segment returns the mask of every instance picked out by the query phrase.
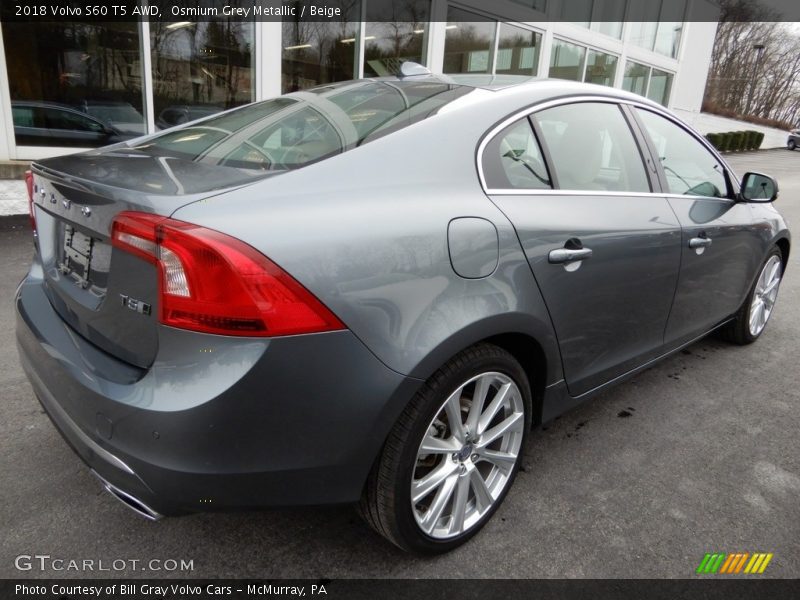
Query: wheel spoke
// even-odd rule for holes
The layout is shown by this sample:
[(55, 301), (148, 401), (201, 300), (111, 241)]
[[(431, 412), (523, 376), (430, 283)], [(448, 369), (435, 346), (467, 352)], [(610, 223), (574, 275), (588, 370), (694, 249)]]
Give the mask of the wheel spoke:
[(751, 308), (750, 321), (749, 320), (751, 334), (756, 335), (758, 332), (757, 327), (759, 316), (759, 312), (763, 305), (763, 303), (760, 299), (755, 302)]
[(462, 420), (461, 407), (461, 395), (463, 391), (463, 385), (449, 397), (444, 406), (451, 432), (459, 442), (464, 443), (466, 438)]
[(492, 421), (501, 407), (503, 405), (511, 390), (511, 384), (507, 383), (500, 388), (490, 404), (480, 417), (478, 424), (478, 433), (482, 434)]
[(452, 518), (449, 529), (449, 533), (454, 534), (460, 533), (464, 528), (465, 519), (470, 487), (470, 475), (460, 475), (457, 482), (452, 511)]
[(770, 281), (770, 282), (765, 288), (762, 293), (762, 297), (769, 294), (779, 285), (780, 281), (780, 277), (776, 277)]
[(456, 438), (452, 437), (445, 439), (434, 437), (430, 434), (423, 439), (418, 455), (433, 454), (450, 454), (454, 452), (458, 452), (462, 446)]
[(479, 512), (482, 512), (491, 507), (493, 499), (486, 485), (486, 483), (480, 473), (477, 469), (473, 469), (470, 473), (470, 483), (475, 495), (476, 503)]
[(491, 382), (489, 376), (482, 376), (476, 382), (469, 413), (466, 424), (466, 429), (473, 438), (478, 434), (479, 421), (488, 392), (491, 387)]
[(456, 485), (458, 479), (458, 475), (454, 473), (444, 479), (433, 500), (424, 516), (421, 524), (423, 529), (427, 533), (431, 533), (441, 517), (442, 513), (450, 498)]
[(420, 479), (412, 482), (412, 501), (416, 503), (423, 499), (435, 489), (441, 485), (455, 470), (457, 466), (454, 462), (445, 459), (438, 467)]
[(493, 464), (505, 473), (510, 472), (517, 460), (517, 456), (511, 453), (485, 449), (478, 453), (480, 458)]
[(523, 425), (523, 414), (516, 412), (488, 431), (487, 431), (480, 437), (479, 448), (484, 448), (489, 445), (497, 439), (512, 431), (519, 431)]
[(774, 259), (774, 264), (771, 269), (768, 276), (765, 281), (765, 283), (770, 282), (770, 283), (779, 278), (778, 272), (781, 265), (779, 260)]

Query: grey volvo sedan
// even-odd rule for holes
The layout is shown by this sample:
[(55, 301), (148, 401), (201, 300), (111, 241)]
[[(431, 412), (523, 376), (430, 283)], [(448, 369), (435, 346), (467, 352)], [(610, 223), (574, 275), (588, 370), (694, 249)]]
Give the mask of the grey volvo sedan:
[(436, 77), (414, 67), (398, 78), (351, 81), (285, 95), (103, 149), (36, 162), (28, 179), (36, 247), (32, 267), (16, 293), (17, 338), (22, 364), (42, 405), (62, 435), (112, 494), (149, 519), (200, 511), (304, 504), (355, 503), (375, 530), (402, 548), (421, 553), (444, 552), (465, 542), (489, 520), (511, 487), (532, 428), (716, 329), (739, 345), (759, 338), (772, 312), (790, 249), (788, 226), (773, 206), (778, 186), (769, 176), (747, 172), (741, 179), (703, 138), (657, 104), (618, 90), (560, 81), (482, 77)]

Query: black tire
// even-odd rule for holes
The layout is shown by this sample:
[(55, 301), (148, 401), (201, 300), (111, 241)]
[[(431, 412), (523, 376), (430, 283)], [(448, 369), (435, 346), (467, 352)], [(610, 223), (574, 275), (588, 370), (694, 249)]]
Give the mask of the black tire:
[[(380, 454), (368, 478), (359, 507), (360, 514), (374, 530), (402, 549), (419, 554), (437, 554), (449, 551), (466, 542), (483, 527), (503, 501), (506, 494), (512, 485), (522, 459), (531, 423), (531, 388), (524, 370), (511, 354), (499, 347), (485, 343), (477, 345), (458, 354), (432, 375), (413, 398), (390, 433)], [(435, 538), (425, 534), (415, 520), (411, 499), (411, 485), (417, 462), (417, 453), (423, 438), (428, 432), (431, 423), (454, 390), (473, 377), (486, 372), (498, 372), (513, 380), (520, 392), (524, 409), (523, 439), (516, 461), (503, 490), (486, 513), (471, 527), (459, 535), (445, 540)]]
[(793, 140), (789, 140), (787, 146), (790, 151), (791, 151), (795, 150), (796, 146), (796, 142)]
[(735, 315), (733, 320), (722, 327), (719, 331), (720, 337), (732, 343), (739, 345), (747, 345), (756, 341), (763, 332), (763, 328), (756, 336), (751, 333), (749, 325), (750, 309), (752, 304), (758, 281), (764, 268), (771, 258), (777, 256), (779, 260), (782, 260), (782, 253), (778, 247), (774, 246), (770, 251), (758, 270), (758, 274), (744, 302)]

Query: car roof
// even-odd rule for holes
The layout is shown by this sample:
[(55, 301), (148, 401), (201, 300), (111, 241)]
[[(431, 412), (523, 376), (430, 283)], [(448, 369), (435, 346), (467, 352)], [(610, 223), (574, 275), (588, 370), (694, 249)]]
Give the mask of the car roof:
[[(595, 84), (553, 78), (519, 75), (465, 74), (432, 74), (424, 76), (372, 78), (324, 85), (314, 89), (321, 91), (362, 81), (390, 82), (405, 81), (434, 81), (500, 93), (514, 93), (526, 90), (533, 92), (538, 96), (546, 96), (557, 97), (575, 95), (606, 96), (613, 99), (628, 100), (652, 106), (664, 110), (663, 106), (643, 96), (617, 88)], [(540, 97), (539, 101), (546, 98)]]

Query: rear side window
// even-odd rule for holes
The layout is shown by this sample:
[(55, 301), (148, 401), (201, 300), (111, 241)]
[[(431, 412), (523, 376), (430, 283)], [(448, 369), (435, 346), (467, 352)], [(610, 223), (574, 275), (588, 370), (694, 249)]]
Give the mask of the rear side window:
[(530, 124), (526, 117), (505, 128), (492, 139), (483, 152), (482, 163), (487, 189), (552, 189), (551, 182), (540, 148)]
[(651, 192), (650, 184), (638, 146), (627, 122), (619, 107), (609, 103), (586, 102), (559, 106), (538, 112), (533, 117), (542, 134), (544, 144), (548, 150), (552, 159), (551, 165), (559, 188), (566, 190), (587, 190), (631, 192)]
[(684, 195), (715, 197), (725, 197), (729, 194), (723, 167), (714, 155), (689, 133), (669, 120), (647, 110), (636, 109), (653, 144), (663, 167), (670, 193)]

